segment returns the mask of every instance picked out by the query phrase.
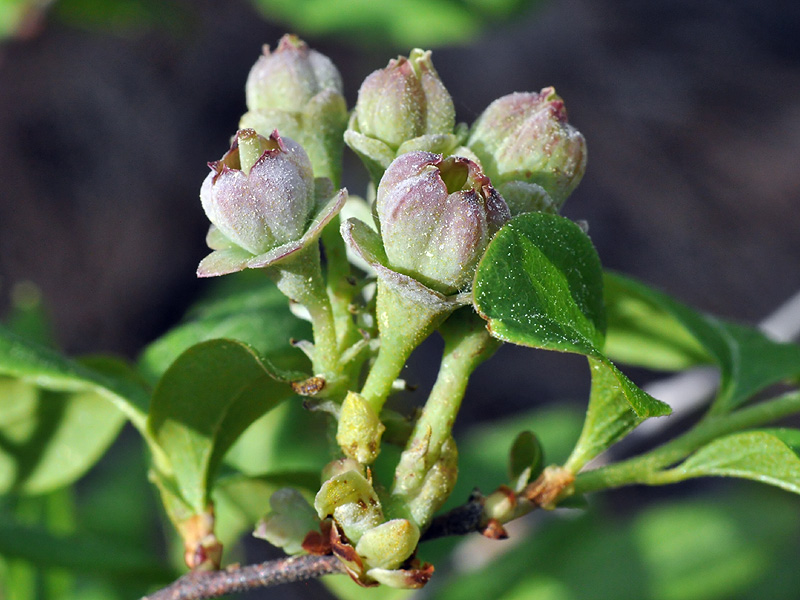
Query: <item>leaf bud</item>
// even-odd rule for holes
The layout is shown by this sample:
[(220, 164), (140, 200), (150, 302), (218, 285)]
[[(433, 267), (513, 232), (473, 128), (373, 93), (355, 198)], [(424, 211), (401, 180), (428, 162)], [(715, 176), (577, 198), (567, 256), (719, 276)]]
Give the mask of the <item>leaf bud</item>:
[(362, 396), (354, 392), (348, 392), (341, 408), (336, 439), (344, 454), (362, 464), (371, 464), (377, 457), (380, 450), (380, 442), (381, 436), (385, 429), (374, 409), (368, 404)]
[[(567, 113), (563, 101), (551, 86), (536, 93), (514, 93), (500, 98), (491, 103), (473, 125), (467, 144), (479, 158), (483, 169), (504, 196), (514, 197), (514, 201), (508, 201), (513, 214), (543, 209), (557, 211), (582, 179), (586, 166), (586, 142), (582, 134), (567, 122)], [(541, 190), (546, 192), (552, 202), (547, 206)], [(506, 193), (506, 185), (515, 184)]]
[(376, 208), (389, 267), (414, 278), (431, 288), (444, 294), (451, 294), (469, 286), (478, 262), (492, 237), (509, 218), (508, 207), (475, 162), (459, 157), (450, 157), (424, 152), (411, 152), (398, 157), (385, 172), (377, 191)]
[(386, 522), (364, 533), (355, 547), (356, 551), (363, 559), (367, 568), (396, 569), (408, 559), (416, 549), (420, 536), (420, 530), (412, 523), (405, 519), (395, 519)]
[(324, 482), (315, 498), (314, 506), (320, 519), (332, 516), (342, 529), (347, 537), (353, 544), (357, 543), (365, 532), (383, 522), (383, 515), (380, 501), (369, 481), (356, 471), (347, 471)]

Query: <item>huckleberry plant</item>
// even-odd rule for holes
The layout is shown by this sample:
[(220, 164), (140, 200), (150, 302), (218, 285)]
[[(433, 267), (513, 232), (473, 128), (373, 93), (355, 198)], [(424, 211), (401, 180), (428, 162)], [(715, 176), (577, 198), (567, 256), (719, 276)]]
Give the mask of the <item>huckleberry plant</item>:
[[(115, 406), (141, 434), (151, 452), (151, 477), (182, 540), (186, 565), (194, 571), (217, 570), (223, 558), (214, 498), (232, 495), (243, 481), (271, 492), (254, 533), (289, 554), (306, 554), (305, 562), (275, 563), (274, 573), (257, 575), (254, 586), (345, 571), (361, 586), (421, 587), (434, 575), (421, 541), (478, 531), (493, 539), (507, 537), (503, 525), (537, 508), (553, 509), (595, 491), (633, 484), (659, 485), (702, 476), (733, 476), (760, 480), (800, 494), (800, 430), (763, 426), (800, 410), (800, 346), (770, 341), (757, 331), (703, 315), (636, 281), (604, 271), (585, 228), (557, 214), (586, 170), (586, 139), (568, 122), (564, 102), (550, 86), (535, 93), (512, 93), (492, 102), (471, 126), (456, 123), (453, 101), (434, 67), (430, 52), (417, 49), (367, 76), (348, 118), (340, 75), (330, 60), (289, 34), (272, 51), (266, 46), (245, 83), (247, 109), (226, 153), (212, 163), (200, 189), (201, 205), (211, 224), (206, 240), (211, 252), (198, 264), (198, 277), (226, 277), (243, 270), (264, 275), (256, 296), (222, 298), (205, 316), (156, 342), (145, 354), (140, 369), (151, 385), (121, 363), (71, 361), (5, 330), (0, 330), (0, 375), (24, 389), (83, 395)], [(459, 476), (459, 447), (453, 429), (470, 375), (504, 343), (585, 355), (592, 380), (583, 428), (566, 461), (547, 466), (545, 450), (530, 430), (508, 440), (507, 483), (485, 495), (476, 490), (464, 505), (439, 515)], [(587, 468), (588, 463), (649, 418), (668, 415), (671, 408), (632, 383), (613, 360), (669, 371), (710, 363), (719, 366), (722, 382), (704, 417), (673, 440), (625, 460)], [(292, 470), (310, 425), (278, 448), (284, 468), (258, 475), (225, 458), (250, 426), (282, 405), (302, 406), (306, 420), (315, 412), (326, 417), (331, 451), (311, 472)], [(435, 331), (445, 340), (437, 378), (418, 412), (404, 416), (387, 407), (387, 399), (404, 385), (399, 377), (412, 351)], [(244, 589), (248, 575), (234, 567), (220, 574), (190, 577), (154, 597), (201, 597)], [(372, 179), (365, 200), (339, 188), (344, 145), (358, 154)], [(241, 491), (240, 503), (254, 503), (255, 492)], [(79, 470), (52, 480), (61, 485)], [(93, 447), (83, 468), (100, 453)], [(275, 304), (275, 288), (287, 299)], [(276, 307), (290, 302), (292, 315)], [(284, 441), (280, 428), (269, 434)]]

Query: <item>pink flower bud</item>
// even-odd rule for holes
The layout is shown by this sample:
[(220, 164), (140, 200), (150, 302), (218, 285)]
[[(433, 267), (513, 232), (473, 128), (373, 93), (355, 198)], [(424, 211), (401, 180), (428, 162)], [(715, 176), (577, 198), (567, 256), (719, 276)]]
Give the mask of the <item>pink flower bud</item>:
[(288, 242), (300, 239), (305, 232), (311, 215), (315, 207), (314, 179), (310, 162), (303, 148), (289, 138), (282, 138), (276, 131), (267, 139), (251, 130), (240, 130), (234, 140), (230, 150), (218, 161), (209, 163), (211, 171), (202, 184), (200, 196), (203, 208), (209, 219), (228, 240), (256, 256)]
[(311, 99), (323, 90), (331, 90), (340, 95), (344, 92), (341, 77), (336, 67), (326, 56), (309, 48), (307, 44), (296, 36), (287, 34), (282, 37), (274, 52), (270, 52), (269, 47), (264, 46), (262, 55), (251, 69), (245, 87), (248, 110), (269, 110), (276, 109), (292, 112), (301, 112)]
[(509, 218), (508, 207), (475, 162), (459, 157), (450, 157), (424, 152), (410, 152), (394, 160), (384, 174), (377, 191), (376, 208), (389, 267), (412, 277), (441, 293), (450, 294), (469, 286), (478, 262), (493, 235)]
[[(541, 186), (551, 198), (557, 210), (582, 179), (586, 166), (586, 143), (583, 135), (568, 123), (564, 103), (551, 86), (538, 93), (515, 93), (502, 97), (490, 104), (472, 127), (468, 145), (478, 157), (486, 173), (505, 196), (505, 186), (510, 183), (509, 195), (515, 197), (514, 213), (539, 209), (543, 202), (536, 186)], [(523, 199), (526, 186), (530, 185), (531, 207), (525, 210)]]

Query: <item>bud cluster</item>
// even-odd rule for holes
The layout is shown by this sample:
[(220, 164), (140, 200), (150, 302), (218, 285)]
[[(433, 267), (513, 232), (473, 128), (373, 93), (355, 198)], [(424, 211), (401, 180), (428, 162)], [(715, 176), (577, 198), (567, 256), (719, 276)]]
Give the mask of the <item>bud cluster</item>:
[[(335, 553), (358, 584), (407, 588), (424, 586), (433, 570), (415, 559), (419, 538), (456, 485), (458, 453), (451, 431), (469, 373), (497, 347), (474, 312), (450, 315), (470, 302), (475, 271), (493, 237), (513, 216), (530, 211), (557, 211), (581, 180), (586, 166), (585, 138), (567, 122), (564, 103), (551, 87), (536, 93), (514, 93), (494, 101), (471, 127), (456, 124), (455, 104), (434, 67), (430, 52), (417, 49), (367, 76), (348, 121), (340, 74), (331, 61), (294, 36), (284, 36), (273, 52), (267, 47), (250, 72), (245, 89), (247, 108), (229, 150), (210, 167), (200, 192), (202, 207), (212, 224), (206, 241), (213, 251), (199, 265), (198, 276), (215, 276), (250, 268), (265, 269), (283, 293), (303, 307), (312, 322), (314, 340), (296, 343), (311, 359), (313, 381), (319, 382), (307, 403), (337, 417), (336, 441), (343, 457), (323, 468), (323, 482), (312, 503), (297, 490), (281, 489), (270, 498), (270, 511), (254, 533), (288, 552)], [(421, 416), (404, 435), (389, 431), (390, 442), (405, 444), (390, 491), (374, 482), (370, 467), (378, 457), (387, 422), (383, 408), (411, 351), (440, 326), (446, 341), (447, 359)], [(370, 210), (360, 198), (362, 219), (337, 220), (348, 194), (344, 189), (336, 193), (345, 143), (361, 158), (372, 179)], [(355, 286), (344, 244), (356, 266), (373, 272), (377, 279), (375, 298), (360, 295), (370, 281)], [(524, 452), (523, 468), (513, 474), (517, 487), (526, 485), (535, 467)], [(324, 247), (327, 278), (321, 272), (320, 238)]]

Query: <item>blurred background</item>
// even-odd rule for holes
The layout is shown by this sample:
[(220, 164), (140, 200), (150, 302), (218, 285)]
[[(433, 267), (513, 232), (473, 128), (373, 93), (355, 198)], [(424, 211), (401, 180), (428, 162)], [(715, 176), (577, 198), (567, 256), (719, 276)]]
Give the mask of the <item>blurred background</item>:
[[(350, 108), (365, 75), (415, 46), (434, 49), (433, 62), (454, 99), (460, 121), (471, 123), (494, 98), (515, 91), (535, 91), (552, 84), (565, 100), (572, 122), (588, 139), (589, 165), (585, 178), (562, 212), (571, 218), (585, 220), (604, 265), (639, 278), (703, 310), (754, 325), (800, 288), (800, 4), (790, 1), (692, 0), (399, 0), (392, 2), (293, 0), (169, 0), (0, 0), (0, 204), (0, 316), (29, 281), (39, 287), (61, 346), (71, 355), (103, 351), (135, 358), (142, 347), (178, 321), (188, 306), (211, 284), (194, 279), (195, 266), (205, 254), (206, 221), (197, 196), (209, 162), (222, 156), (244, 110), (244, 82), (264, 43), (273, 46), (285, 31), (295, 31), (316, 49), (330, 56), (342, 72)], [(589, 378), (582, 358), (503, 348), (500, 358), (475, 376), (459, 427), (508, 415), (532, 405), (553, 406), (565, 397), (585, 402)], [(424, 388), (436, 375), (428, 369), (440, 347), (434, 339), (412, 357), (408, 379)], [(736, 592), (692, 596), (730, 599), (789, 572), (769, 562)], [(353, 155), (347, 153), (344, 180), (352, 193), (362, 194), (367, 177)], [(765, 494), (793, 520), (791, 527), (778, 520), (774, 531), (798, 531), (797, 515), (768, 493), (739, 482), (752, 495)], [(611, 509), (652, 501), (649, 489), (611, 497)], [(644, 528), (657, 542), (672, 520)], [(682, 598), (669, 589), (639, 597)], [(731, 514), (750, 504), (749, 497), (735, 501)], [(640, 385), (656, 375), (633, 371)], [(725, 495), (731, 486), (711, 484), (712, 491)], [(799, 589), (785, 579), (787, 598)], [(672, 541), (676, 557), (683, 541)]]

